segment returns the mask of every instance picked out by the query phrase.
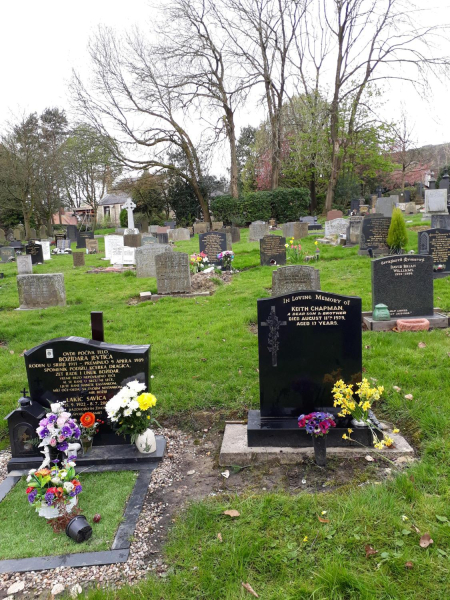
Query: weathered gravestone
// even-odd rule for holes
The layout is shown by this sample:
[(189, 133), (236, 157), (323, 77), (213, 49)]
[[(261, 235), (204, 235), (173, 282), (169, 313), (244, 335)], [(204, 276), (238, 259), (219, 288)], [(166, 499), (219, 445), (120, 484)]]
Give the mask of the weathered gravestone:
[(6, 238), (7, 242), (14, 242), (15, 240), (13, 231), (10, 229), (9, 228), (6, 232)]
[(13, 230), (14, 240), (19, 241), (21, 241), (25, 239), (25, 234), (23, 229), (18, 227)]
[(5, 232), (1, 227), (0, 230), (0, 244), (2, 244), (6, 242), (6, 237)]
[(219, 231), (221, 232), (231, 234), (231, 238), (232, 244), (240, 242), (240, 230), (238, 227), (232, 226), (226, 226), (228, 227), (224, 227)]
[(154, 235), (156, 235), (157, 231), (159, 226), (155, 225), (150, 225), (149, 228), (149, 232)]
[(194, 231), (194, 234), (198, 234), (205, 233), (209, 231), (210, 231), (210, 227), (209, 223), (205, 222), (202, 222), (198, 223), (194, 223), (193, 227)]
[(177, 242), (180, 241), (189, 241), (190, 239), (190, 234), (189, 229), (185, 228), (178, 228), (174, 229), (170, 229), (168, 232), (168, 237), (169, 241)]
[(26, 254), (30, 255), (32, 259), (32, 264), (43, 263), (44, 260), (43, 255), (43, 250), (41, 246), (34, 241), (30, 241), (25, 248)]
[(447, 190), (443, 189), (429, 189), (425, 191), (425, 213), (424, 218), (428, 218), (430, 217), (427, 215), (440, 214), (448, 215), (447, 202)]
[(137, 248), (141, 246), (141, 234), (137, 233), (139, 234), (133, 233), (129, 234), (125, 232), (124, 236), (123, 237), (124, 242), (124, 246), (129, 247)]
[(301, 239), (308, 236), (308, 224), (303, 222), (289, 222), (282, 225), (283, 236), (287, 239), (292, 238), (296, 240)]
[(93, 239), (95, 240), (86, 240), (86, 247), (89, 254), (97, 254), (99, 251), (99, 244), (98, 239)]
[(86, 240), (89, 239), (94, 239), (94, 235), (93, 231), (77, 231), (77, 242), (76, 247), (77, 249), (81, 249), (86, 248)]
[(450, 230), (444, 229), (429, 229), (429, 230), (418, 232), (418, 241), (419, 255), (431, 255), (433, 260), (433, 265), (442, 265), (443, 267), (442, 272), (450, 272)]
[(248, 237), (249, 242), (258, 241), (264, 237), (264, 236), (269, 235), (270, 230), (268, 224), (262, 221), (256, 221), (251, 223), (249, 227), (249, 239)]
[(212, 224), (211, 228), (213, 231), (217, 231), (222, 229), (223, 227), (223, 222), (219, 221), (221, 222), (216, 221), (212, 221)]
[(326, 221), (337, 219), (343, 217), (343, 212), (339, 210), (332, 210), (327, 212)]
[(133, 247), (129, 247), (125, 246), (121, 247), (117, 246), (112, 249), (110, 261), (111, 265), (135, 265), (135, 253), (137, 249)]
[(107, 402), (126, 384), (136, 380), (149, 386), (149, 361), (150, 345), (134, 346), (114, 345), (78, 337), (67, 337), (50, 340), (24, 353), (31, 400), (47, 408), (51, 403), (63, 401), (68, 411), (77, 419), (86, 412), (92, 412), (98, 420), (104, 421), (95, 437), (95, 445), (116, 444), (124, 443), (123, 439), (115, 434), (108, 423), (107, 416), (104, 408)]
[(70, 250), (71, 248), (71, 240), (69, 239), (57, 239), (56, 244), (57, 248), (61, 250)]
[(218, 254), (226, 250), (232, 250), (231, 235), (226, 233), (211, 231), (200, 235), (199, 236), (199, 251), (205, 253), (207, 256), (211, 265), (220, 263), (220, 261), (217, 257)]
[(68, 239), (72, 241), (76, 241), (77, 239), (77, 226), (75, 225), (67, 225), (66, 234), (67, 239)]
[(325, 223), (325, 237), (337, 236), (347, 233), (348, 224), (348, 220), (343, 218), (338, 218), (331, 220), (327, 220)]
[(142, 225), (141, 229), (141, 233), (148, 233), (149, 229), (149, 222), (147, 218), (144, 218), (142, 221), (141, 225)]
[(64, 276), (61, 272), (52, 274), (26, 275), (17, 275), (17, 281), (19, 296), (20, 309), (45, 308), (55, 306), (66, 306), (66, 295), (64, 281)]
[(355, 245), (359, 243), (363, 219), (365, 217), (357, 216), (351, 216), (348, 220), (348, 225), (346, 235), (346, 245)]
[(372, 310), (379, 304), (385, 304), (388, 308), (392, 318), (424, 316), (430, 316), (434, 315), (433, 292), (433, 261), (432, 256), (402, 255), (376, 259), (372, 261)]
[(39, 230), (39, 236), (41, 240), (46, 239), (48, 235), (46, 227), (43, 225), (42, 225)]
[(405, 207), (405, 214), (408, 215), (416, 214), (417, 212), (416, 204), (413, 202), (408, 202)]
[[(320, 410), (337, 413), (333, 406), (332, 388), (338, 380), (354, 384), (361, 381), (362, 365), (361, 298), (316, 291), (305, 291), (257, 301), (260, 402), (260, 411), (248, 411), (248, 446), (311, 446), (311, 437), (303, 430), (299, 430), (297, 423), (298, 415)], [(327, 437), (329, 446), (344, 445), (342, 435), (350, 424), (348, 419), (338, 419), (337, 427), (331, 429)], [(371, 446), (371, 435), (368, 428), (355, 428), (352, 437)]]
[(260, 263), (262, 266), (281, 265), (286, 265), (286, 250), (285, 246), (286, 242), (286, 238), (275, 235), (269, 235), (263, 237), (260, 241)]
[(32, 274), (32, 260), (30, 255), (20, 255), (16, 257), (16, 261), (18, 273), (20, 275)]
[(391, 196), (389, 197), (382, 197), (377, 199), (376, 204), (376, 212), (383, 215), (385, 217), (391, 217), (396, 204), (398, 201), (398, 196)]
[(16, 253), (14, 248), (10, 247), (1, 247), (0, 250), (0, 262), (3, 263), (14, 262), (16, 259)]
[(158, 294), (189, 293), (191, 288), (189, 256), (187, 253), (173, 252), (166, 252), (155, 255), (155, 265)]
[(387, 238), (391, 221), (391, 217), (385, 217), (381, 215), (368, 215), (363, 218), (359, 243), (358, 255), (368, 255), (369, 248), (372, 249), (374, 255), (388, 254), (389, 250), (387, 243)]
[(431, 215), (431, 229), (450, 229), (450, 214), (445, 214), (447, 215), (441, 214), (443, 215)]
[(168, 245), (155, 243), (157, 244), (146, 245), (136, 249), (135, 253), (136, 269), (136, 277), (141, 278), (152, 277), (156, 277), (155, 257), (162, 253), (172, 253), (172, 247)]
[(141, 235), (141, 245), (143, 246), (157, 243), (157, 237), (154, 236), (150, 234), (145, 234)]
[(29, 233), (29, 239), (32, 240), (37, 240), (38, 238), (36, 231), (34, 228), (30, 228)]
[(170, 220), (172, 221), (165, 221), (164, 224), (166, 228), (170, 229), (174, 229), (176, 226), (176, 221)]
[(272, 274), (272, 297), (276, 296), (280, 296), (291, 292), (307, 290), (320, 290), (320, 271), (310, 266), (296, 265), (291, 265), (274, 270)]
[(124, 237), (116, 235), (108, 235), (104, 237), (105, 251), (105, 258), (110, 259), (112, 254), (113, 248), (118, 247), (123, 249), (124, 243)]
[(168, 244), (169, 242), (169, 233), (163, 233), (165, 232), (159, 233), (158, 231), (157, 236), (157, 242), (160, 244)]
[(85, 256), (84, 252), (74, 252), (72, 253), (73, 261), (73, 266), (76, 267), (85, 266)]

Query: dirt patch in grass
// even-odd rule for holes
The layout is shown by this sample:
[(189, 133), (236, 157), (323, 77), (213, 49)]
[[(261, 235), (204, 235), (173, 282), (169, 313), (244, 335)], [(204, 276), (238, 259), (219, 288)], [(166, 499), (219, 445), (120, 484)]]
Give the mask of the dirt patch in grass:
[(191, 288), (192, 292), (198, 292), (215, 291), (218, 285), (227, 285), (231, 283), (232, 275), (229, 271), (219, 273), (215, 272), (208, 273), (200, 272), (191, 275)]

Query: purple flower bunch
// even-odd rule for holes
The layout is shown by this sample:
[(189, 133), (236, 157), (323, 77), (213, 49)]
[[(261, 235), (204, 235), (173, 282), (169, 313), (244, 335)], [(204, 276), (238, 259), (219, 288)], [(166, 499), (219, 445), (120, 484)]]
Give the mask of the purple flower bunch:
[(323, 412), (313, 412), (307, 415), (302, 414), (298, 419), (298, 427), (305, 427), (307, 433), (312, 435), (321, 436), (326, 435), (328, 432), (330, 427), (335, 427), (336, 425), (332, 414)]
[(40, 420), (39, 425), (36, 431), (42, 442), (39, 446), (50, 446), (64, 452), (68, 449), (68, 439), (80, 440), (81, 432), (75, 420), (71, 418), (71, 414), (65, 411), (62, 403), (55, 403), (51, 405), (51, 412), (47, 413), (46, 417)]

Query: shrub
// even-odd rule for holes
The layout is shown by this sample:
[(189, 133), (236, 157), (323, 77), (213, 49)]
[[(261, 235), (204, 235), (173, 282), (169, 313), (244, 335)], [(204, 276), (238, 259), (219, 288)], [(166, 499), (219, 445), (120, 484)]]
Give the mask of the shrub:
[(128, 214), (126, 209), (122, 209), (119, 216), (120, 220), (120, 226), (123, 228), (127, 228), (128, 226)]
[(284, 188), (277, 188), (272, 193), (272, 217), (281, 223), (294, 221), (298, 220), (300, 216), (306, 216), (309, 214), (310, 196), (310, 191), (305, 188), (294, 188), (290, 189)]
[(395, 208), (392, 213), (392, 217), (387, 239), (388, 245), (392, 251), (399, 253), (406, 246), (408, 239), (407, 233), (406, 226), (401, 210), (397, 208)]
[[(416, 200), (417, 195), (417, 191), (416, 187), (405, 187), (405, 191), (410, 191), (410, 194), (411, 202), (415, 202)], [(401, 196), (399, 195), (403, 192), (402, 191), (399, 187), (399, 189), (395, 189), (391, 190), (387, 193), (383, 194), (384, 197), (388, 197), (392, 195), (396, 195)], [(420, 199), (418, 201), (420, 204)]]

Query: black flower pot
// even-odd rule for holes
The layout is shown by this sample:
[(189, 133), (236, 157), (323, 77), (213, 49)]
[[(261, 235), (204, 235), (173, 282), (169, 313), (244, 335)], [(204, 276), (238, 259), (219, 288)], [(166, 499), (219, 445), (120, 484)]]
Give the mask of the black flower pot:
[(315, 455), (315, 460), (317, 465), (324, 467), (326, 466), (326, 457), (327, 439), (326, 435), (321, 436), (313, 435), (313, 444)]
[(89, 524), (85, 516), (79, 515), (70, 520), (66, 527), (66, 535), (78, 543), (81, 543), (88, 540), (92, 534), (92, 528)]

